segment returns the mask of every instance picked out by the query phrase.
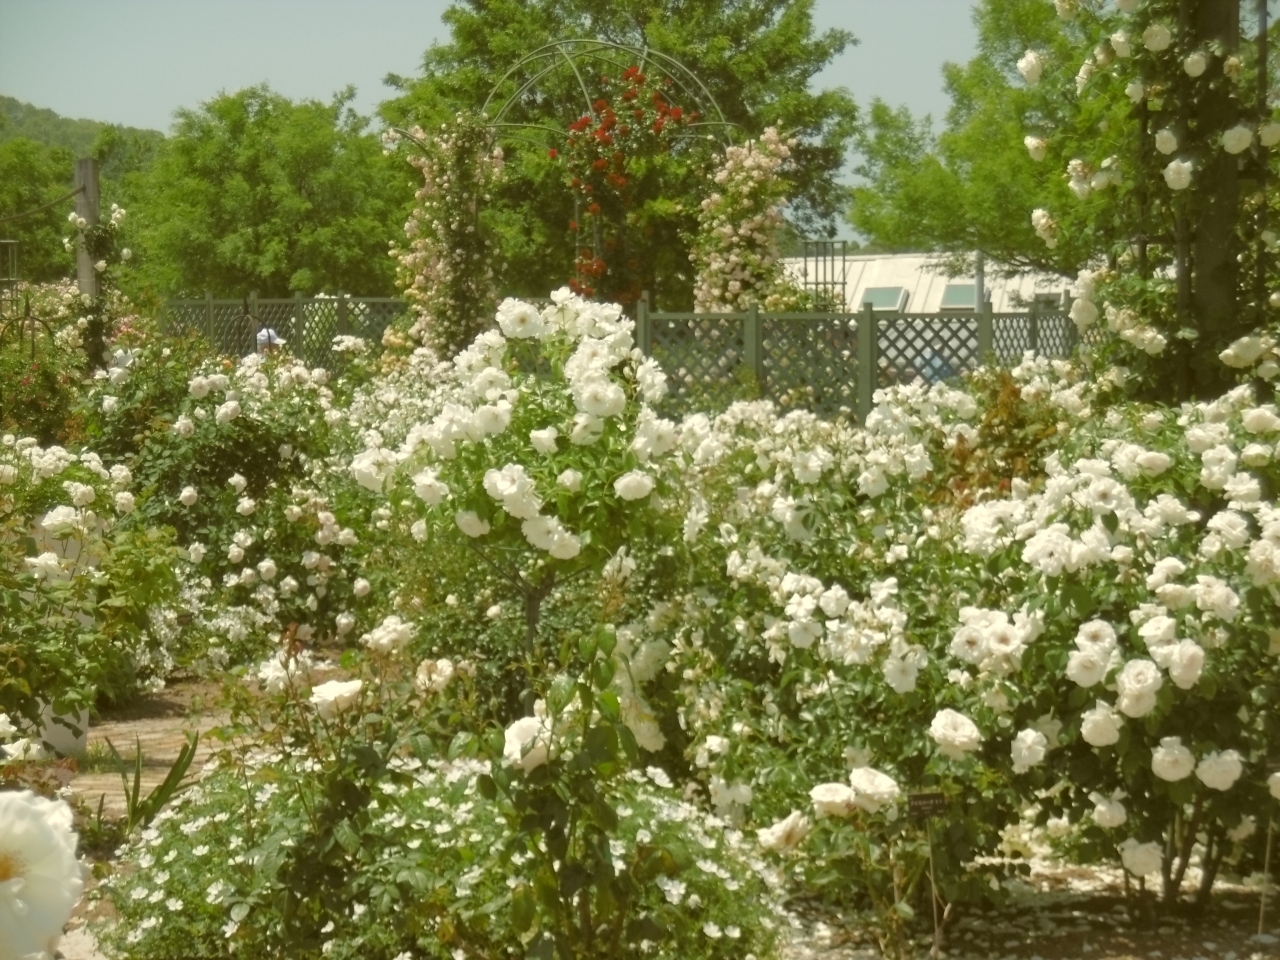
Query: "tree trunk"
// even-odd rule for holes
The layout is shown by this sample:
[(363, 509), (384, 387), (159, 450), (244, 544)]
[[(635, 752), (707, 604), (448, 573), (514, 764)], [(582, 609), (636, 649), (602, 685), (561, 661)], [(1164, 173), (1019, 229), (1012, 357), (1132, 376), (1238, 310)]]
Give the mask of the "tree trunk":
[[(1218, 396), (1231, 382), (1217, 356), (1242, 330), (1237, 301), (1239, 188), (1238, 158), (1221, 150), (1216, 135), (1207, 146), (1208, 158), (1197, 174), (1199, 183), (1192, 244), (1192, 258), (1194, 274), (1193, 309), (1199, 336), (1194, 348), (1193, 373), (1195, 394), (1204, 399)], [(1194, 121), (1199, 130), (1225, 130), (1235, 125), (1239, 114), (1229, 93), (1230, 82), (1223, 77), (1222, 57), (1238, 52), (1240, 24), (1239, 0), (1196, 0), (1190, 15), (1194, 48), (1221, 50), (1200, 82), (1201, 96), (1195, 110)]]

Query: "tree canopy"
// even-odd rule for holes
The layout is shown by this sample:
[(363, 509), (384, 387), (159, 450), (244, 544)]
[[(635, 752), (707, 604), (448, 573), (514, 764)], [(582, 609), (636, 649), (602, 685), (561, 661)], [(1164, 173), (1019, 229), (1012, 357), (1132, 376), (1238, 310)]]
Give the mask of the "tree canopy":
[(63, 239), (68, 233), (65, 217), (73, 202), (57, 204), (43, 210), (38, 209), (70, 191), (74, 174), (74, 158), (68, 150), (44, 144), (25, 138), (14, 138), (0, 142), (0, 239), (19, 240), (19, 275), (26, 280), (41, 282), (56, 280), (66, 276), (72, 267), (73, 257), (64, 250)]
[(894, 109), (877, 99), (872, 104), (866, 126), (857, 134), (855, 173), (865, 182), (854, 188), (849, 221), (876, 246), (892, 250), (927, 250), (966, 255), (980, 249), (999, 263), (1019, 269), (1037, 269), (1073, 276), (1097, 248), (1094, 236), (1073, 231), (1051, 250), (1036, 235), (1029, 221), (1030, 211), (1067, 198), (1065, 183), (1030, 157), (1023, 141), (1030, 126), (1042, 121), (1043, 98), (1020, 83), (1015, 65), (1026, 49), (1055, 50), (1069, 63), (1074, 55), (1059, 28), (1053, 5), (1043, 0), (984, 0), (975, 8), (974, 21), (978, 31), (978, 53), (967, 65), (947, 64), (944, 68), (945, 87), (952, 102), (940, 133), (933, 133), (933, 117), (916, 118), (905, 108)]
[(142, 255), (140, 268), (149, 285), (165, 291), (242, 296), (254, 291), (265, 297), (344, 291), (373, 295), (393, 293), (394, 265), (387, 253), (389, 242), (398, 236), (411, 195), (410, 172), (383, 154), (378, 138), (366, 130), (369, 121), (348, 106), (355, 92), (349, 88), (327, 104), (312, 100), (295, 102), (260, 86), (218, 96), (193, 110), (178, 110), (172, 134), (162, 145), (148, 173), (125, 175), (131, 220)]
[[(837, 181), (858, 116), (854, 102), (845, 90), (810, 91), (810, 80), (855, 39), (843, 30), (815, 31), (812, 0), (620, 0), (460, 0), (444, 13), (453, 38), (426, 51), (419, 78), (388, 77), (401, 93), (381, 106), (383, 117), (400, 127), (419, 123), (428, 130), (461, 111), (478, 111), (498, 79), (528, 53), (546, 43), (567, 38), (596, 39), (663, 53), (691, 68), (744, 139), (772, 126), (798, 138), (790, 217), (807, 233), (828, 229), (846, 203), (847, 190)], [(533, 145), (514, 137), (505, 139), (509, 166), (488, 223), (500, 238), (499, 288), (512, 293), (545, 294), (548, 284), (570, 277), (580, 241), (569, 229), (576, 213), (564, 168), (547, 157), (548, 141)], [(631, 242), (646, 244), (640, 262), (650, 264), (648, 281), (666, 303), (691, 303), (692, 281), (686, 237), (695, 230), (698, 205), (705, 195), (706, 151), (687, 151), (682, 168), (670, 171), (663, 183), (662, 208), (640, 205)], [(568, 69), (544, 77), (518, 97), (506, 120), (564, 130), (585, 113), (578, 79)], [(580, 70), (591, 97), (597, 96), (600, 75), (619, 76), (631, 64), (620, 57), (588, 60)], [(518, 91), (514, 82), (498, 91), (497, 104)], [(673, 103), (690, 109), (673, 93)]]

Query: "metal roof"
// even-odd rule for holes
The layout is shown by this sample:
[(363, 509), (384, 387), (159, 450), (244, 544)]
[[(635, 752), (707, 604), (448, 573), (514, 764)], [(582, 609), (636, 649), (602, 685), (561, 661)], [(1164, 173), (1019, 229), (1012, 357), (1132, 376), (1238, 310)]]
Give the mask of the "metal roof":
[[(850, 255), (826, 262), (833, 267), (835, 280), (844, 279), (846, 307), (850, 312), (860, 311), (867, 290), (877, 290), (870, 298), (877, 303), (894, 299), (884, 288), (901, 288), (906, 294), (905, 311), (911, 313), (940, 313), (948, 285), (975, 285), (974, 276), (947, 277), (941, 266), (942, 258), (935, 254), (907, 253), (890, 254)], [(988, 263), (985, 279), (986, 294), (996, 313), (1023, 311), (1037, 297), (1045, 300), (1051, 297), (1059, 302), (1072, 285), (1068, 279), (1056, 274), (1024, 274), (1010, 278), (999, 277), (999, 265)], [(802, 283), (807, 269), (804, 258), (788, 258), (783, 261), (785, 270)], [(964, 297), (965, 290), (953, 290), (949, 302)], [(814, 269), (813, 261), (808, 261), (809, 270)]]

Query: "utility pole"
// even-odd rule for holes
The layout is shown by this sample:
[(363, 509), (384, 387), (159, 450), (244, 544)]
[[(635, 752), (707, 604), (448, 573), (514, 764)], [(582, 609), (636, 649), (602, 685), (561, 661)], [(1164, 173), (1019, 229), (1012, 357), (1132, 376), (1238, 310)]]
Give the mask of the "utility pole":
[[(91, 158), (84, 158), (76, 160), (75, 171), (75, 213), (85, 219), (89, 227), (95, 227), (99, 221), (100, 193), (98, 160)], [(95, 297), (100, 293), (100, 285), (91, 255), (82, 241), (77, 248), (77, 280), (80, 293)]]

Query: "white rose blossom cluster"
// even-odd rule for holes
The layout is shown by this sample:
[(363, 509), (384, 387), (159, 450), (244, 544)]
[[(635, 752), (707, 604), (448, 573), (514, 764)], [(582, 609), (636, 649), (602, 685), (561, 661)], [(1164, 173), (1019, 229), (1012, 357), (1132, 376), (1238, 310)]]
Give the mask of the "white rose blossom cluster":
[(460, 115), (432, 135), (416, 127), (410, 132), (421, 152), (409, 156), (409, 163), (421, 171), (424, 185), (415, 193), (417, 202), (404, 227), (407, 243), (393, 246), (391, 252), (397, 263), (398, 283), (416, 316), (408, 336), (448, 356), (463, 346), (485, 327), (487, 310), (493, 301), (492, 251), (475, 214), (502, 180), (504, 159), (501, 147), (493, 145), (491, 129), (476, 119)]
[[(1243, 59), (1213, 44), (1195, 46), (1193, 25), (1173, 23), (1168, 11), (1148, 4), (1145, 10), (1127, 2), (1108, 9), (1101, 4), (1089, 18), (1064, 17), (1063, 38), (1087, 52), (1075, 78), (1079, 112), (1064, 119), (1058, 129), (1039, 128), (1026, 132), (1023, 143), (1033, 161), (1042, 161), (1052, 152), (1067, 159), (1065, 178), (1069, 191), (1082, 202), (1103, 189), (1137, 177), (1153, 180), (1173, 203), (1198, 208), (1194, 188), (1201, 171), (1214, 169), (1219, 157), (1247, 157), (1280, 143), (1280, 121), (1255, 116), (1240, 87)], [(1095, 303), (1086, 313), (1098, 308), (1107, 314), (1109, 330), (1150, 357), (1163, 354), (1168, 334), (1157, 332), (1148, 318), (1138, 319), (1131, 308)], [(1152, 117), (1170, 117), (1149, 126), (1130, 124), (1122, 131), (1088, 119), (1092, 97), (1117, 98), (1120, 90), (1131, 104), (1152, 108)], [(1093, 213), (1071, 214), (1046, 205), (1030, 211), (1031, 227), (1050, 250), (1060, 243), (1060, 219), (1072, 229), (1089, 221)], [(1029, 87), (1035, 87), (1048, 72), (1066, 66), (1036, 50), (1026, 50), (1013, 66)], [(1186, 125), (1177, 118), (1197, 115), (1208, 97), (1225, 95), (1232, 100), (1233, 109), (1212, 109), (1219, 123)], [(1097, 318), (1077, 317), (1073, 316), (1082, 332)], [(1129, 269), (1137, 252), (1121, 257), (1121, 269)], [(1267, 231), (1262, 240), (1275, 250), (1275, 233)], [(1249, 366), (1229, 350), (1232, 365)], [(1052, 101), (1061, 95), (1056, 87), (1044, 96)], [(1129, 290), (1116, 287), (1118, 297), (1131, 298)], [(1122, 172), (1122, 163), (1139, 165)], [(1280, 306), (1280, 292), (1270, 304)]]
[[(482, 334), (447, 366), (436, 367), (437, 385), (429, 401), (413, 408), (420, 419), (407, 427), (398, 448), (370, 447), (351, 460), (353, 475), (366, 488), (381, 492), (390, 478), (403, 472), (426, 512), (413, 522), (411, 533), (419, 541), (428, 537), (429, 525), (452, 527), (482, 544), (499, 530), (516, 529), (525, 544), (557, 561), (574, 561), (587, 543), (578, 524), (591, 521), (579, 505), (589, 494), (583, 478), (605, 474), (607, 495), (621, 507), (654, 494), (662, 475), (662, 462), (677, 445), (676, 426), (653, 411), (668, 392), (664, 372), (634, 347), (633, 326), (616, 305), (592, 304), (563, 289), (553, 292), (550, 305), (542, 309), (510, 298), (497, 308), (497, 329)], [(528, 348), (553, 357), (562, 374), (550, 384), (511, 372), (512, 360)], [(371, 427), (365, 437), (386, 443), (384, 431)]]
[(785, 273), (778, 252), (778, 233), (784, 222), (781, 210), (787, 190), (781, 176), (797, 141), (784, 138), (771, 126), (758, 139), (727, 148), (722, 163), (713, 176), (712, 193), (700, 203), (698, 234), (689, 257), (695, 267), (695, 309), (699, 312), (735, 312), (757, 304), (764, 310), (793, 310), (802, 307), (803, 292)]

